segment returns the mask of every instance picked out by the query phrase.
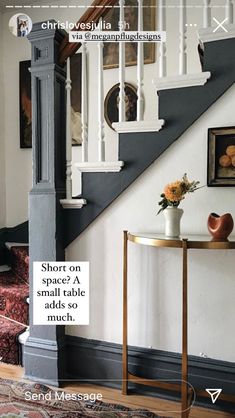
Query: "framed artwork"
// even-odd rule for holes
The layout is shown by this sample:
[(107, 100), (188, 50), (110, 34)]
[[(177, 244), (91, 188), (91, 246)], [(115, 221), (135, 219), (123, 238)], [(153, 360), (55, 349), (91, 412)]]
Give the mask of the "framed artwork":
[(71, 79), (72, 83), (71, 96), (71, 127), (72, 145), (82, 145), (82, 135), (81, 112), (81, 103), (82, 81), (82, 54), (78, 53), (73, 56), (70, 61), (71, 63)]
[[(137, 0), (126, 0), (124, 12), (125, 27), (125, 31), (138, 31), (138, 4)], [(119, 61), (119, 42), (104, 42), (104, 69), (117, 68)], [(156, 0), (143, 0), (144, 12), (143, 14), (144, 18), (143, 27), (144, 31), (152, 31), (156, 30)], [(127, 66), (137, 65), (137, 43), (129, 42), (131, 43), (125, 43), (126, 65)], [(110, 9), (110, 10), (105, 17), (105, 22), (110, 23), (113, 31), (119, 31), (118, 21), (119, 23), (119, 7), (115, 7)], [(144, 63), (146, 64), (155, 62), (155, 43), (149, 42), (144, 44)]]
[[(105, 119), (109, 127), (113, 130), (112, 123), (118, 122), (119, 118), (119, 99), (120, 85), (121, 84), (117, 83), (109, 90), (105, 98), (104, 107), (104, 111)], [(126, 121), (135, 121), (137, 117), (137, 90), (135, 86), (129, 83), (125, 83), (125, 105)]]
[(31, 94), (31, 76), (29, 70), (31, 64), (30, 60), (20, 62), (19, 67), (19, 72), (20, 94), (20, 148), (32, 148), (32, 117)]
[(208, 159), (207, 182), (207, 186), (235, 186), (235, 127), (227, 127), (223, 128), (210, 128), (208, 131)]
[[(31, 64), (30, 60), (20, 62), (19, 66), (20, 102), (20, 148), (32, 148), (32, 120), (31, 87), (31, 77), (29, 69)], [(81, 86), (82, 56), (80, 53), (74, 55), (71, 60), (71, 78), (72, 82), (71, 99), (71, 127), (72, 145), (81, 145), (82, 140), (81, 137)]]

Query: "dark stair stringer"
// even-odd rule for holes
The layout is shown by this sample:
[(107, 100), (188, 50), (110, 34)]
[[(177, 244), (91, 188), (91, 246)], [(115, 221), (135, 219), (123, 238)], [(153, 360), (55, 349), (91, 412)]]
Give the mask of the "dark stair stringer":
[(82, 196), (87, 199), (88, 204), (80, 210), (64, 210), (65, 246), (69, 245), (112, 201), (116, 198), (148, 167), (175, 141), (221, 96), (229, 89), (235, 80), (235, 38), (205, 43), (204, 64), (203, 71), (211, 71), (211, 77), (204, 86), (180, 88), (159, 91), (160, 118), (165, 120), (165, 125), (161, 131), (148, 133), (137, 133), (119, 134), (119, 160), (126, 162), (124, 167), (120, 173), (82, 173)]
[(28, 237), (28, 221), (25, 222), (14, 227), (6, 227), (2, 229), (0, 229), (0, 265), (6, 263), (10, 263), (9, 256), (9, 251), (7, 251), (5, 246), (5, 242), (13, 242), (28, 243), (29, 238)]

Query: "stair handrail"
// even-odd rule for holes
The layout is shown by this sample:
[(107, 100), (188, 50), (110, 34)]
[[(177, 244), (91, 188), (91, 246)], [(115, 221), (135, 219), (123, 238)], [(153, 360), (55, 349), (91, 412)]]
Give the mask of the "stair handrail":
[[(102, 18), (109, 12), (110, 8), (116, 4), (118, 0), (94, 0), (91, 5), (87, 9), (86, 11), (77, 22), (74, 29), (71, 31), (77, 31), (76, 26), (79, 26), (79, 24), (92, 22), (97, 23), (99, 22), (100, 18)], [(73, 56), (81, 46), (81, 42), (73, 43), (69, 43), (69, 33), (63, 41), (60, 46), (59, 53), (59, 61), (61, 65), (65, 63), (68, 57)]]

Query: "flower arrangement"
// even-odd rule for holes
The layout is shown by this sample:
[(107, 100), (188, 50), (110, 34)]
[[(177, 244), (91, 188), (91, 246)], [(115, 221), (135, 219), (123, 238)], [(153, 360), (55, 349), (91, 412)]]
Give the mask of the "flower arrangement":
[(201, 183), (198, 181), (194, 181), (190, 182), (187, 177), (187, 174), (185, 173), (181, 180), (178, 180), (165, 186), (164, 191), (160, 196), (163, 199), (158, 203), (161, 207), (157, 214), (158, 214), (169, 206), (174, 207), (178, 207), (180, 203), (185, 197), (186, 193), (191, 193), (197, 190), (202, 187), (197, 186)]

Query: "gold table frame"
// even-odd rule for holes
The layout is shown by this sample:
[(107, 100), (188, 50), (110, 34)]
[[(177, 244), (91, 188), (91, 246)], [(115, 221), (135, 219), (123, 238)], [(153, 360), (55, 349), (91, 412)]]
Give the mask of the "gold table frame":
[[(188, 249), (203, 249), (226, 250), (235, 249), (235, 239), (231, 241), (213, 241), (210, 236), (203, 236), (174, 239), (169, 239), (164, 236), (146, 233), (130, 233), (127, 231), (123, 231), (123, 342), (122, 365), (122, 394), (128, 395), (128, 382), (131, 381), (136, 384), (146, 385), (174, 391), (181, 391), (181, 418), (188, 418), (190, 411), (190, 404), (194, 396), (194, 392), (192, 388), (188, 389)], [(182, 357), (182, 383), (180, 384), (161, 382), (136, 376), (128, 372), (128, 289), (127, 285), (128, 281), (128, 241), (138, 244), (158, 247), (177, 248), (182, 249), (183, 268), (182, 271)], [(219, 398), (227, 401), (231, 401), (235, 402), (235, 396), (231, 395), (221, 394)], [(196, 390), (197, 396), (209, 396), (206, 392), (202, 390)]]

